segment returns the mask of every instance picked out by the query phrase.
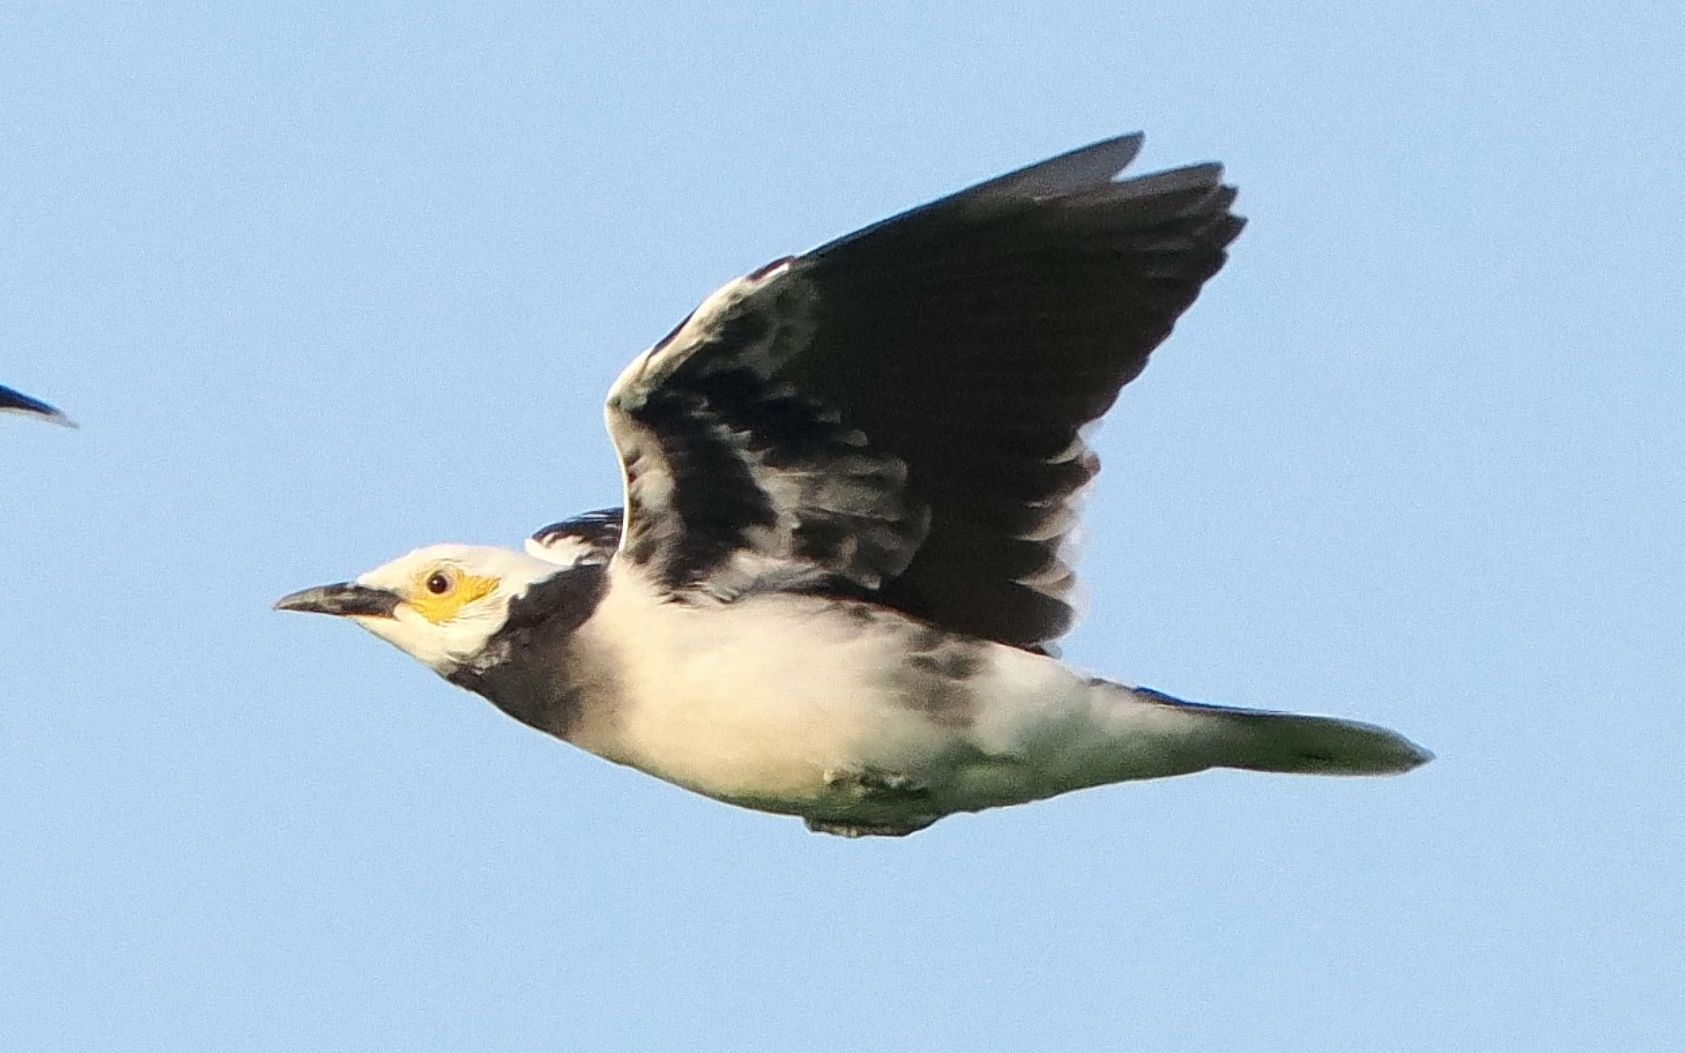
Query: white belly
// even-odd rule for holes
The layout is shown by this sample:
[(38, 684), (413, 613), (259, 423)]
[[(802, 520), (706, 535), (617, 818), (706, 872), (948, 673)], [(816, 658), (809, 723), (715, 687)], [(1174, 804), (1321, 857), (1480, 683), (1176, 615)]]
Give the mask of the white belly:
[(812, 597), (769, 594), (714, 607), (651, 602), (638, 590), (612, 588), (583, 632), (619, 641), (617, 699), (573, 737), (578, 746), (713, 797), (784, 811), (796, 811), (827, 794), (840, 774), (867, 769), (933, 777), (947, 756), (964, 746), (961, 735), (901, 703), (884, 672), (904, 658), (904, 645), (894, 632), (865, 626)]
[(955, 637), (882, 609), (809, 596), (769, 593), (720, 604), (662, 602), (653, 590), (615, 581), (573, 638), (582, 658), (601, 671), (566, 738), (589, 751), (709, 796), (758, 809), (804, 815), (811, 821), (905, 833), (944, 815), (1028, 801), (1103, 783), (1184, 774), (1217, 765), (1280, 771), (1388, 772), (1421, 764), (1423, 752), (1388, 731), (1334, 720), (1189, 705), (1117, 684), (1083, 677), (1054, 660), (1007, 646)]
[[(1117, 685), (1100, 686), (1052, 659), (1000, 644), (959, 640), (963, 664), (951, 686), (935, 678), (925, 684), (960, 707), (945, 710), (903, 677), (911, 654), (946, 636), (889, 611), (867, 618), (860, 607), (804, 595), (769, 593), (714, 606), (661, 602), (651, 590), (615, 583), (579, 634), (588, 647), (608, 654), (615, 681), (612, 695), (568, 737), (582, 748), (709, 796), (759, 809), (807, 815), (876, 815), (886, 823), (1028, 801), (1099, 783), (1193, 771), (1210, 763), (1159, 739), (1160, 706), (1125, 705)], [(917, 790), (917, 800), (861, 793), (858, 775), (887, 776)]]

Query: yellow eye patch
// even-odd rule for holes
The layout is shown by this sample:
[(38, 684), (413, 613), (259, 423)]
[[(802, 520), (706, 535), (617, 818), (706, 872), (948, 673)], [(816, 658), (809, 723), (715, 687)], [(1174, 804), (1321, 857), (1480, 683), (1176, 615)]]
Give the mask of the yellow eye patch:
[(466, 606), (492, 593), (500, 583), (497, 578), (468, 575), (448, 564), (432, 568), (418, 577), (409, 590), (408, 604), (429, 621), (435, 624), (441, 624), (454, 618)]

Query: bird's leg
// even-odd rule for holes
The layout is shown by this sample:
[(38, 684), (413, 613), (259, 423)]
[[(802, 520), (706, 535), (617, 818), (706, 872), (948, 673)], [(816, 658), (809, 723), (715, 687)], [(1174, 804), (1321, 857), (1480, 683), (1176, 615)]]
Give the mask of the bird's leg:
[(856, 838), (868, 836), (904, 836), (914, 833), (927, 827), (935, 822), (935, 818), (923, 819), (912, 823), (892, 825), (886, 824), (868, 824), (826, 821), (809, 817), (804, 820), (808, 829), (813, 832), (824, 833), (849, 838)]
[(904, 774), (869, 768), (827, 771), (824, 776), (826, 784), (834, 790), (851, 795), (861, 800), (889, 803), (911, 802), (929, 797), (930, 790)]
[(911, 813), (892, 821), (867, 821), (850, 819), (805, 817), (806, 826), (812, 831), (847, 837), (878, 836), (904, 836), (930, 826), (939, 816), (919, 815), (915, 807), (930, 797), (930, 790), (904, 774), (871, 768), (828, 771), (824, 777), (827, 784), (837, 795), (869, 807), (867, 811), (878, 814), (902, 812)]

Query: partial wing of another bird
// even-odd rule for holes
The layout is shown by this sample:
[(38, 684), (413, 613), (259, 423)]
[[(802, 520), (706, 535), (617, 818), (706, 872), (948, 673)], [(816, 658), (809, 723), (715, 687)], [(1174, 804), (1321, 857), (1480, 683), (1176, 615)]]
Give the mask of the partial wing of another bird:
[(753, 589), (835, 587), (865, 595), (950, 630), (1028, 648), (1055, 638), (1070, 626), (1072, 574), (1058, 552), (1074, 521), (1074, 497), (1099, 468), (1078, 430), (1105, 412), (1221, 264), (1243, 221), (1229, 212), (1236, 193), (1211, 163), (1116, 182), (1141, 145), (1138, 134), (1105, 141), (987, 182), (766, 267), (723, 287), (622, 374), (607, 399), (608, 426), (623, 463), (628, 506), (620, 558), (643, 568), (667, 591), (728, 598)]
[(75, 427), (75, 423), (55, 407), (10, 388), (0, 385), (0, 412), (10, 412), (33, 416), (66, 426)]

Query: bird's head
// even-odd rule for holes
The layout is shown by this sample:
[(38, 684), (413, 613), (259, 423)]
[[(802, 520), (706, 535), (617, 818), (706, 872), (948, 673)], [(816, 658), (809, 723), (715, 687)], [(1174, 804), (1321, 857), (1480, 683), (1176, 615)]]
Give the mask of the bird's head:
[(510, 621), (511, 607), (536, 585), (571, 571), (567, 567), (512, 551), (489, 547), (446, 544), (416, 550), (347, 582), (309, 588), (286, 596), (275, 602), (276, 609), (311, 612), (346, 617), (447, 677), (484, 654), (492, 638)]

